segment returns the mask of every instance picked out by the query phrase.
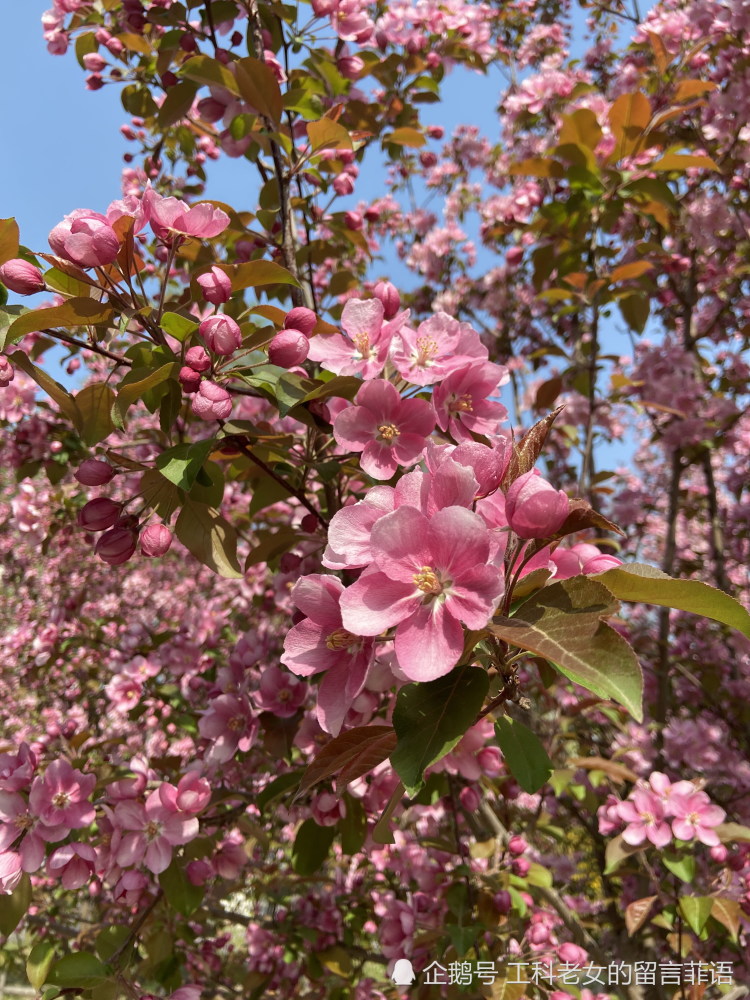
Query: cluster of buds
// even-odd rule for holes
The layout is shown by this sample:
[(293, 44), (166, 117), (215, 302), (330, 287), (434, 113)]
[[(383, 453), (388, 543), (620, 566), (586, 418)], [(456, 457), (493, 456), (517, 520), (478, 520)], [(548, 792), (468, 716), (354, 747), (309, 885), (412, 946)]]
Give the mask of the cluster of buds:
[(268, 356), (271, 363), (280, 367), (290, 369), (306, 360), (309, 352), (309, 339), (313, 334), (317, 321), (316, 313), (306, 307), (295, 307), (285, 315), (284, 328), (277, 333), (271, 341), (268, 347)]
[[(95, 553), (107, 564), (113, 566), (127, 562), (134, 555), (139, 539), (139, 524), (137, 516), (125, 513), (124, 504), (107, 497), (98, 497), (86, 503), (78, 512), (77, 523), (80, 528), (89, 533), (102, 532), (95, 546)], [(110, 464), (100, 459), (91, 458), (85, 460), (76, 471), (75, 477), (83, 486), (102, 486), (108, 484), (117, 474)], [(171, 546), (172, 534), (164, 524), (153, 524), (145, 528), (140, 537), (141, 550), (144, 555), (151, 557), (164, 555)]]

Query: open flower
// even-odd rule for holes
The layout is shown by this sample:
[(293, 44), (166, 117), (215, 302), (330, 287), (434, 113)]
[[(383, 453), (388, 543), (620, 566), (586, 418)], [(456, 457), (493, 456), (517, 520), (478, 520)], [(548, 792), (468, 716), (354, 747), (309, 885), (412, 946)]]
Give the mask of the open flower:
[(481, 342), (478, 334), (469, 324), (461, 323), (445, 313), (440, 312), (421, 323), (416, 330), (404, 326), (393, 340), (391, 358), (402, 377), (413, 384), (430, 385), (476, 361), (487, 361), (488, 351)]
[(498, 567), (487, 565), (490, 552), (490, 533), (479, 516), (464, 508), (452, 506), (440, 510), (429, 518), (413, 507), (404, 506), (378, 520), (372, 530), (371, 545), (375, 565), (350, 586), (341, 598), (342, 622), (347, 631), (374, 636), (396, 625), (395, 652), (402, 671), (411, 680), (428, 681), (446, 674), (457, 664), (463, 650), (464, 636), (461, 621), (474, 630), (485, 626), (503, 592), (503, 577)]
[(341, 324), (345, 334), (321, 334), (311, 339), (308, 358), (319, 363), (326, 369), (340, 375), (359, 375), (365, 380), (375, 378), (384, 368), (393, 335), (399, 330), (408, 317), (408, 312), (400, 313), (390, 322), (384, 324), (384, 307), (378, 299), (363, 300), (351, 299), (345, 305), (342, 313)]
[(711, 803), (708, 795), (702, 791), (695, 791), (688, 795), (675, 794), (671, 801), (671, 810), (674, 817), (672, 821), (672, 830), (675, 836), (684, 841), (696, 839), (707, 846), (716, 846), (721, 842), (714, 828), (724, 821), (726, 814), (722, 808)]
[(427, 401), (418, 399), (402, 399), (398, 392), (390, 382), (381, 379), (365, 383), (358, 391), (354, 405), (341, 412), (334, 421), (333, 430), (337, 442), (345, 448), (362, 452), (361, 468), (375, 479), (384, 480), (392, 478), (399, 466), (408, 466), (417, 461), (425, 447), (427, 435), (434, 429), (434, 412)]
[(490, 398), (508, 378), (507, 368), (489, 362), (483, 363), (475, 362), (449, 375), (434, 388), (433, 402), (437, 416), (437, 423), (441, 430), (449, 432), (457, 442), (473, 441), (471, 433), (490, 434), (496, 432), (498, 423), (507, 417), (507, 410), (503, 404)]
[(210, 239), (222, 233), (231, 222), (224, 211), (207, 203), (201, 203), (191, 206), (185, 202), (173, 197), (164, 198), (150, 187), (143, 196), (143, 201), (147, 208), (150, 225), (157, 237), (166, 241), (182, 237), (193, 237), (199, 239)]
[(665, 818), (665, 811), (661, 801), (654, 793), (644, 788), (635, 788), (631, 797), (618, 806), (619, 815), (627, 824), (621, 836), (625, 843), (632, 846), (640, 846), (647, 840), (656, 847), (664, 847), (673, 839), (669, 825)]

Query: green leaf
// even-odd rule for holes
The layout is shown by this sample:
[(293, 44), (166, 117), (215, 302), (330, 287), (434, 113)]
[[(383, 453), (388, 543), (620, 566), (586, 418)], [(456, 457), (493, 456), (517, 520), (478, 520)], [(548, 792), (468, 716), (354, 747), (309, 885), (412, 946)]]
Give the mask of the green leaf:
[(417, 129), (409, 127), (401, 127), (388, 134), (382, 136), (382, 144), (392, 144), (416, 148), (423, 147), (426, 143), (426, 137)]
[(312, 155), (323, 149), (330, 148), (352, 150), (352, 140), (346, 128), (329, 118), (324, 117), (316, 121), (309, 122), (306, 127)]
[(44, 279), (47, 286), (51, 290), (57, 291), (66, 296), (77, 297), (91, 297), (92, 290), (91, 286), (73, 275), (55, 267), (47, 270), (44, 274)]
[(16, 351), (8, 357), (12, 363), (31, 377), (40, 387), (57, 405), (62, 413), (68, 417), (79, 431), (82, 425), (81, 416), (75, 401), (65, 388), (53, 379), (42, 369), (33, 364), (23, 352)]
[(29, 982), (36, 991), (40, 990), (42, 985), (47, 981), (48, 974), (54, 958), (56, 946), (55, 942), (43, 941), (35, 945), (28, 957), (26, 965), (26, 971)]
[(224, 471), (219, 464), (208, 460), (199, 471), (195, 482), (189, 492), (190, 499), (218, 510), (223, 499), (225, 487)]
[(0, 219), (0, 266), (9, 260), (17, 258), (19, 247), (19, 227), (14, 217), (7, 219)]
[[(171, 378), (176, 378), (180, 366), (176, 361), (163, 365), (136, 381), (129, 381), (127, 376), (120, 384), (112, 412), (112, 416), (116, 424), (123, 426), (128, 408), (138, 400), (149, 390)], [(137, 377), (140, 369), (130, 375)]]
[(237, 538), (235, 530), (219, 513), (204, 505), (187, 499), (178, 517), (175, 527), (177, 537), (199, 561), (210, 568), (219, 575), (226, 578), (237, 579), (243, 576), (237, 558)]
[(93, 953), (79, 952), (65, 956), (52, 966), (48, 975), (48, 981), (52, 984), (66, 988), (74, 988), (87, 989), (96, 986), (108, 977), (108, 969)]
[(313, 875), (325, 862), (336, 833), (336, 826), (321, 827), (311, 819), (307, 819), (302, 824), (297, 832), (292, 850), (292, 867), (297, 874), (305, 876)]
[(262, 813), (266, 806), (273, 802), (278, 798), (298, 786), (300, 778), (299, 771), (291, 771), (276, 778), (272, 781), (259, 793), (255, 797), (255, 804)]
[(240, 96), (237, 82), (233, 74), (219, 61), (206, 55), (195, 55), (183, 63), (180, 72), (182, 77), (195, 81), (200, 84), (209, 85), (217, 85), (226, 89), (236, 96)]
[(730, 842), (746, 843), (750, 842), (750, 827), (731, 822), (718, 825), (715, 829), (722, 843), (732, 843)]
[(113, 390), (107, 383), (95, 383), (85, 387), (76, 394), (74, 400), (81, 416), (81, 437), (87, 445), (92, 446), (107, 438), (114, 431), (115, 427), (111, 417), (111, 412), (115, 397)]
[(202, 901), (205, 891), (203, 887), (194, 885), (187, 877), (178, 859), (173, 859), (169, 867), (158, 875), (160, 885), (170, 906), (183, 916), (188, 917), (195, 912)]
[(120, 949), (124, 950), (129, 941), (133, 947), (135, 943), (130, 927), (126, 925), (109, 925), (98, 933), (95, 940), (95, 950), (98, 957), (105, 962), (109, 961)]
[(240, 94), (251, 109), (276, 124), (280, 122), (283, 109), (283, 100), (277, 79), (272, 69), (264, 62), (252, 57), (245, 57), (234, 64), (236, 79)]
[(396, 748), (391, 755), (391, 763), (401, 778), (410, 796), (416, 795), (422, 786), (424, 770), (440, 759), (456, 745), (473, 723), (483, 704), (489, 685), (488, 675), (484, 669), (460, 665), (447, 675), (429, 682), (407, 684), (399, 690), (393, 716), (393, 723), (398, 739)]
[(634, 292), (618, 299), (618, 306), (625, 322), (638, 333), (643, 333), (650, 313), (650, 302), (646, 293)]
[(162, 129), (171, 126), (186, 116), (192, 105), (198, 89), (197, 83), (188, 81), (183, 82), (169, 88), (164, 101), (159, 109), (157, 117), (158, 124)]
[(712, 897), (694, 897), (682, 897), (679, 901), (679, 909), (687, 924), (696, 935), (700, 935), (711, 913), (714, 901)]
[(156, 467), (167, 480), (188, 493), (191, 489), (198, 473), (209, 455), (216, 444), (215, 439), (211, 438), (197, 442), (177, 445), (162, 452), (156, 459), (155, 463)]
[(695, 874), (696, 868), (696, 864), (694, 856), (687, 854), (681, 854), (674, 851), (666, 851), (660, 855), (660, 859), (669, 871), (682, 881), (688, 884), (692, 884)]
[(341, 844), (343, 853), (347, 855), (357, 854), (362, 850), (367, 834), (367, 819), (364, 808), (360, 800), (348, 795), (344, 799), (346, 813), (338, 822), (338, 826), (341, 836)]
[(24, 874), (15, 890), (9, 896), (4, 895), (0, 907), (0, 935), (7, 937), (14, 931), (27, 912), (32, 898), (30, 877)]
[(531, 651), (548, 660), (566, 677), (603, 698), (612, 698), (624, 706), (638, 721), (642, 720), (643, 679), (639, 663), (629, 643), (602, 619), (617, 612), (618, 605), (610, 591), (594, 579), (578, 576), (543, 588), (524, 603), (515, 617), (499, 619), (487, 627), (491, 633), (521, 649)]
[(322, 385), (307, 393), (303, 402), (332, 397), (337, 397), (352, 400), (363, 384), (362, 380), (354, 376), (335, 376)]
[(623, 861), (631, 856), (645, 850), (644, 846), (634, 846), (628, 845), (622, 840), (622, 835), (618, 835), (610, 841), (607, 845), (605, 853), (605, 874), (609, 874), (616, 870)]
[(198, 327), (198, 324), (188, 318), (173, 312), (165, 312), (162, 316), (160, 324), (163, 331), (183, 343)]
[(89, 297), (75, 297), (60, 305), (41, 309), (32, 309), (19, 316), (10, 327), (7, 334), (7, 342), (15, 342), (27, 334), (55, 327), (70, 329), (97, 324), (110, 324), (114, 317), (114, 310)]
[(647, 603), (693, 613), (726, 624), (750, 638), (750, 613), (739, 601), (716, 588), (700, 581), (675, 579), (650, 565), (634, 563), (611, 569), (595, 577), (619, 600)]
[(231, 278), (233, 292), (249, 287), (258, 287), (273, 284), (286, 284), (298, 286), (299, 282), (288, 270), (273, 261), (257, 260), (234, 265), (222, 265), (221, 269)]
[(156, 469), (149, 469), (142, 475), (139, 486), (139, 493), (150, 508), (154, 510), (163, 521), (168, 521), (176, 509), (180, 506), (184, 495)]
[(507, 716), (502, 716), (495, 721), (495, 735), (508, 767), (521, 788), (528, 793), (535, 793), (546, 783), (552, 772), (552, 764), (544, 748), (534, 733), (521, 723)]

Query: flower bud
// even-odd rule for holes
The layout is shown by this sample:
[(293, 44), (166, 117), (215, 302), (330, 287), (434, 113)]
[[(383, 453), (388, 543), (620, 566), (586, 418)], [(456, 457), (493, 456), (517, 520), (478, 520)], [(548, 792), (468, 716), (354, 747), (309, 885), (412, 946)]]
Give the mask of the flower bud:
[(344, 213), (344, 221), (346, 226), (349, 230), (356, 231), (360, 230), (363, 225), (363, 218), (361, 213), (354, 211), (348, 211)]
[(494, 904), (498, 912), (503, 915), (509, 913), (512, 907), (512, 898), (507, 890), (501, 890), (494, 895)]
[(597, 574), (622, 565), (622, 561), (616, 557), (608, 554), (601, 553), (585, 562), (582, 567), (581, 572), (585, 575)]
[(340, 196), (351, 195), (354, 191), (354, 181), (349, 173), (340, 173), (333, 181), (332, 185), (335, 192)]
[(95, 553), (105, 562), (109, 565), (119, 565), (129, 560), (135, 551), (137, 543), (137, 533), (125, 527), (115, 527), (103, 534), (99, 539), (95, 547)]
[(122, 512), (122, 505), (108, 498), (102, 497), (89, 501), (77, 514), (77, 525), (87, 531), (102, 531), (111, 527), (116, 523)]
[(191, 367), (183, 366), (180, 370), (178, 377), (184, 392), (187, 394), (198, 392), (203, 377), (202, 374)]
[(508, 842), (508, 850), (515, 855), (522, 855), (528, 849), (528, 844), (524, 838), (519, 835), (514, 835)]
[(556, 491), (552, 485), (542, 477), (538, 470), (534, 469), (515, 480), (507, 492), (505, 505), (508, 523), (513, 531), (522, 538), (547, 538), (554, 534), (562, 525), (568, 515), (569, 503), (567, 495), (562, 491)]
[(217, 314), (203, 321), (199, 327), (199, 333), (210, 350), (219, 355), (228, 356), (241, 347), (242, 341), (242, 335), (239, 327), (235, 320), (225, 314)]
[(429, 137), (433, 139), (439, 140), (444, 137), (444, 130), (443, 126), (433, 125), (427, 127), (426, 132)]
[(85, 486), (103, 486), (110, 482), (116, 474), (115, 471), (109, 463), (99, 459), (94, 458), (90, 458), (83, 461), (74, 474), (74, 478), (81, 484)]
[(164, 555), (170, 548), (172, 541), (172, 534), (165, 524), (152, 524), (145, 528), (140, 537), (140, 544), (143, 555), (150, 557), (159, 557)]
[(211, 368), (211, 359), (203, 346), (196, 346), (191, 348), (186, 352), (185, 361), (188, 366), (195, 371), (200, 373), (205, 372)]
[(271, 341), (268, 347), (268, 356), (271, 363), (280, 367), (289, 369), (299, 364), (307, 358), (309, 350), (309, 341), (301, 331), (293, 329), (286, 329), (279, 332)]
[(232, 402), (230, 394), (223, 388), (209, 381), (204, 379), (198, 391), (193, 398), (191, 407), (194, 414), (204, 420), (228, 419), (232, 410)]
[(317, 322), (317, 316), (314, 311), (305, 307), (295, 307), (286, 314), (284, 321), (284, 329), (290, 329), (297, 330), (304, 334), (308, 338), (312, 336)]
[(581, 966), (588, 960), (588, 953), (581, 947), (570, 942), (567, 942), (558, 947), (558, 956), (562, 962)]
[(19, 258), (8, 261), (0, 267), (0, 281), (11, 291), (21, 295), (29, 295), (44, 290), (45, 284), (41, 271), (31, 263)]
[(385, 320), (390, 320), (398, 313), (400, 306), (400, 295), (398, 291), (392, 283), (388, 281), (379, 281), (375, 286), (373, 290), (373, 294), (382, 304), (384, 308), (384, 316)]
[(232, 287), (231, 280), (226, 273), (218, 267), (214, 265), (210, 271), (201, 275), (196, 279), (202, 290), (203, 296), (207, 301), (213, 304), (220, 304), (228, 301), (232, 293)]
[(15, 372), (13, 367), (9, 360), (4, 356), (0, 355), (0, 388), (6, 387), (15, 378)]
[(89, 72), (96, 73), (101, 73), (107, 66), (106, 60), (97, 52), (92, 52), (84, 55), (82, 59), (84, 69)]

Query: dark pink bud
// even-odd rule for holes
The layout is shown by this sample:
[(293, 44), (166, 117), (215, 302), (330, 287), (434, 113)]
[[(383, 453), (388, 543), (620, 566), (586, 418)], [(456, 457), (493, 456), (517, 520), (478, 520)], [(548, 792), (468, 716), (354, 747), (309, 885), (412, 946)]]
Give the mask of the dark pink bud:
[(514, 859), (511, 865), (511, 869), (514, 874), (524, 879), (530, 870), (530, 862), (524, 858), (520, 857), (515, 859)]
[(524, 253), (524, 248), (518, 245), (510, 248), (506, 253), (506, 262), (509, 267), (517, 267), (523, 259)]
[(317, 323), (317, 316), (314, 311), (305, 307), (295, 307), (286, 314), (284, 321), (284, 329), (291, 329), (301, 331), (306, 337), (311, 337)]
[(348, 211), (344, 213), (344, 221), (346, 226), (349, 230), (356, 231), (360, 230), (363, 225), (363, 218), (360, 212), (353, 211)]
[(441, 126), (432, 125), (427, 127), (426, 132), (429, 137), (433, 139), (439, 140), (443, 138), (444, 134), (444, 128)]
[(332, 421), (330, 409), (325, 401), (320, 399), (314, 399), (307, 405), (310, 412), (323, 422), (332, 423)]
[(197, 392), (203, 377), (202, 374), (191, 367), (183, 366), (180, 370), (178, 377), (184, 392), (188, 394)]
[(400, 308), (400, 295), (398, 291), (392, 283), (388, 281), (379, 281), (375, 286), (373, 290), (373, 294), (382, 304), (384, 308), (384, 318), (388, 320), (392, 319), (398, 312)]
[(232, 408), (231, 396), (226, 390), (216, 384), (204, 379), (198, 391), (193, 397), (191, 408), (194, 414), (204, 420), (226, 419), (230, 416)]
[(528, 848), (528, 844), (524, 838), (519, 835), (515, 835), (508, 841), (508, 850), (515, 855), (523, 855)]
[(562, 491), (556, 491), (552, 485), (542, 477), (538, 470), (534, 469), (515, 480), (508, 490), (505, 503), (507, 520), (512, 530), (522, 538), (546, 538), (552, 536), (562, 525), (568, 515), (569, 503), (567, 495)]
[(122, 505), (108, 498), (101, 497), (90, 501), (77, 513), (77, 525), (87, 531), (102, 531), (113, 526), (117, 521), (122, 511)]
[(354, 191), (354, 181), (349, 173), (340, 173), (333, 181), (332, 185), (335, 192), (340, 196), (351, 195)]
[(421, 166), (426, 169), (430, 169), (436, 165), (438, 161), (437, 155), (431, 151), (422, 151), (419, 156)]
[(198, 46), (197, 40), (192, 33), (187, 32), (180, 37), (180, 48), (184, 51), (189, 52), (193, 52), (197, 50)]
[(242, 341), (242, 336), (239, 326), (234, 319), (224, 314), (217, 314), (203, 321), (199, 327), (199, 333), (210, 350), (219, 355), (228, 356), (241, 347)]
[(95, 547), (95, 553), (105, 562), (109, 565), (119, 565), (129, 560), (135, 551), (137, 543), (137, 533), (125, 527), (116, 527), (102, 534)]
[(0, 388), (4, 388), (12, 382), (15, 376), (15, 372), (13, 367), (9, 360), (4, 356), (0, 355)]
[(211, 361), (209, 356), (205, 349), (201, 346), (196, 346), (191, 348), (186, 352), (185, 359), (187, 365), (197, 372), (204, 372), (210, 369), (211, 365)]
[(45, 289), (45, 283), (41, 271), (36, 267), (23, 259), (17, 258), (8, 261), (0, 267), (0, 281), (11, 291), (21, 295), (29, 295)]
[(120, 56), (124, 50), (124, 44), (118, 39), (114, 37), (110, 37), (104, 44), (110, 53), (116, 57)]
[(309, 340), (298, 330), (286, 329), (279, 332), (271, 341), (268, 347), (268, 356), (271, 363), (280, 367), (289, 369), (301, 363), (307, 358), (309, 351)]
[(357, 79), (364, 69), (365, 65), (364, 61), (358, 56), (354, 55), (340, 57), (337, 62), (337, 67), (342, 76), (346, 79), (353, 80)]
[(494, 903), (497, 910), (502, 916), (510, 912), (512, 905), (512, 899), (509, 892), (506, 890), (501, 890), (494, 895)]
[(88, 72), (101, 73), (105, 68), (107, 64), (105, 59), (98, 53), (88, 53), (83, 56), (83, 63), (84, 67)]
[(111, 481), (116, 474), (114, 469), (109, 463), (99, 459), (93, 458), (85, 459), (75, 472), (74, 477), (78, 482), (85, 486), (100, 486), (105, 485)]
[(104, 81), (101, 75), (97, 73), (91, 73), (86, 79), (86, 88), (92, 91), (96, 91), (100, 89), (104, 86)]
[(172, 541), (172, 533), (166, 525), (162, 524), (153, 524), (146, 527), (141, 534), (140, 539), (141, 550), (144, 555), (150, 557), (159, 557), (164, 555), (170, 548)]
[(167, 71), (162, 74), (161, 81), (164, 88), (168, 89), (175, 86), (179, 81), (177, 76), (171, 71)]
[(319, 526), (319, 518), (314, 514), (310, 513), (303, 517), (300, 523), (300, 527), (303, 532), (310, 534), (314, 534), (317, 530)]
[(218, 267), (213, 265), (210, 271), (201, 275), (196, 279), (202, 290), (203, 296), (207, 301), (217, 305), (228, 301), (232, 293), (232, 287), (231, 280), (226, 273)]

